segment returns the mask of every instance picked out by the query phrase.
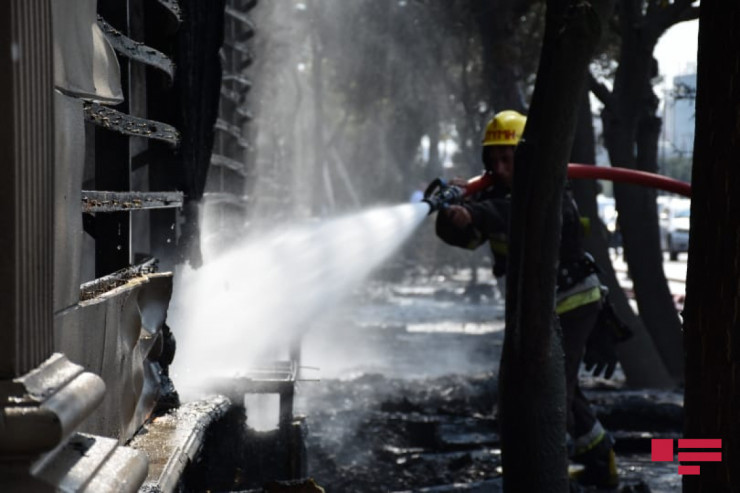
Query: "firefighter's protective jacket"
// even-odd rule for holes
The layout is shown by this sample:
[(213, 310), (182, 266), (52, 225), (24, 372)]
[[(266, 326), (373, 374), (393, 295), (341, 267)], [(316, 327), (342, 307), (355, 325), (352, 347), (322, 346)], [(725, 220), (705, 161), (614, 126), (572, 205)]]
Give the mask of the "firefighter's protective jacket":
[[(511, 202), (510, 189), (500, 186), (494, 186), (469, 198), (462, 206), (470, 212), (472, 223), (465, 228), (457, 228), (444, 213), (439, 213), (435, 223), (437, 235), (445, 242), (451, 245), (468, 249), (475, 249), (488, 240), (494, 260), (493, 272), (496, 277), (505, 276), (508, 250), (508, 237)], [(600, 283), (595, 273), (597, 269), (590, 256), (585, 252), (582, 242), (584, 232), (577, 206), (569, 190), (565, 190), (562, 202), (562, 217), (561, 240), (557, 281), (557, 312), (561, 313), (600, 299)]]

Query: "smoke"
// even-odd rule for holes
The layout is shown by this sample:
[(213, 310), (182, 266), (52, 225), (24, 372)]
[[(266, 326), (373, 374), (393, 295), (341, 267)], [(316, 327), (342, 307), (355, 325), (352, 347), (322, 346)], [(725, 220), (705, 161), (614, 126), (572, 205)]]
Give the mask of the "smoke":
[(287, 359), (286, 349), (322, 318), (330, 315), (362, 280), (397, 249), (427, 216), (428, 205), (421, 203), (375, 209), (326, 221), (288, 226), (244, 240), (219, 257), (207, 259), (198, 271), (183, 265), (177, 274), (169, 316), (169, 321), (178, 342), (177, 355), (172, 367), (173, 380), (183, 394), (202, 385), (209, 377), (237, 375), (264, 360)]

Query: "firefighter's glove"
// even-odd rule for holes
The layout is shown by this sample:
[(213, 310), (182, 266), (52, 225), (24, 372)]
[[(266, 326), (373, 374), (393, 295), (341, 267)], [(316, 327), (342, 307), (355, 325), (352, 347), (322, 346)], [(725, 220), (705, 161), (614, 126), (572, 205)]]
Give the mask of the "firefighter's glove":
[(633, 336), (633, 332), (629, 326), (619, 318), (614, 309), (607, 294), (603, 302), (602, 308), (599, 314), (598, 324), (602, 325), (608, 328), (617, 342), (624, 342)]
[(615, 345), (628, 339), (632, 336), (632, 330), (616, 316), (612, 306), (607, 299), (603, 304), (596, 325), (589, 336), (584, 357), (584, 363), (587, 371), (591, 371), (594, 376), (599, 376), (603, 374), (604, 378), (608, 379), (612, 377), (618, 360)]
[(603, 372), (604, 378), (611, 378), (615, 369), (617, 361), (616, 346), (616, 340), (609, 331), (602, 326), (596, 326), (592, 331), (587, 341), (585, 353), (583, 360), (585, 365), (586, 370), (591, 372), (595, 376), (600, 376)]
[(452, 205), (441, 211), (453, 225), (459, 229), (463, 229), (469, 226), (472, 222), (472, 218), (470, 213), (467, 208), (459, 205)]

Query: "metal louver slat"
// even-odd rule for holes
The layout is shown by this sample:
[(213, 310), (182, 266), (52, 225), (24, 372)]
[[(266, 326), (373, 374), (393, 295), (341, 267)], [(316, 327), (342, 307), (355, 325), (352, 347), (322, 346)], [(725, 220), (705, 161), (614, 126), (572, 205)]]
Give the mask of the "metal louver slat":
[(238, 11), (233, 8), (226, 6), (225, 11), (226, 14), (241, 23), (245, 26), (245, 31), (251, 36), (254, 32), (254, 25), (252, 22), (245, 14)]
[(138, 42), (126, 36), (108, 23), (102, 17), (98, 16), (98, 24), (115, 50), (121, 55), (156, 68), (167, 74), (171, 81), (174, 77), (175, 65), (171, 59), (161, 52), (140, 42)]
[(100, 105), (96, 103), (86, 103), (84, 106), (84, 115), (86, 120), (105, 128), (127, 135), (147, 138), (164, 141), (172, 145), (178, 145), (180, 138), (179, 132), (173, 127), (164, 123), (154, 121), (128, 115)]
[(231, 170), (238, 173), (244, 177), (247, 175), (244, 164), (240, 162), (225, 156), (218, 154), (214, 153), (211, 158), (211, 165), (223, 167)]
[(183, 192), (120, 192), (98, 191), (87, 191), (83, 190), (81, 193), (82, 197), (82, 209), (83, 213), (110, 212), (150, 209), (177, 208), (182, 207), (183, 199)]

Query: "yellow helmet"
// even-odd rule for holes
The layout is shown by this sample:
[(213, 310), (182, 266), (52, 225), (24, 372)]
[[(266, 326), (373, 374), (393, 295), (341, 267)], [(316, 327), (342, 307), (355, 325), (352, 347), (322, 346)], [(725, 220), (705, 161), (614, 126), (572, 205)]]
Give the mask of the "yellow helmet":
[(482, 144), (484, 146), (516, 146), (520, 141), (526, 122), (526, 117), (516, 111), (510, 110), (506, 110), (498, 113), (491, 119), (487, 125)]

